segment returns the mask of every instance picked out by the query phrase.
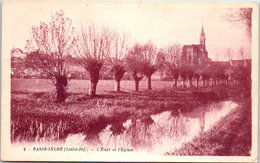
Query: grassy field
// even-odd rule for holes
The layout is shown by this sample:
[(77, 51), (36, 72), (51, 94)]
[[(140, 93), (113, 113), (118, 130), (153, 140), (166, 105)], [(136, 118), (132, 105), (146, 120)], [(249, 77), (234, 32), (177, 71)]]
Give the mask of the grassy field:
[[(95, 139), (95, 136), (109, 124), (115, 122), (123, 122), (129, 119), (142, 119), (142, 123), (149, 123), (149, 117), (153, 114), (160, 113), (167, 110), (178, 112), (189, 115), (188, 113), (195, 109), (198, 106), (213, 102), (225, 100), (240, 100), (241, 105), (249, 106), (248, 101), (241, 99), (239, 90), (228, 86), (218, 86), (218, 87), (195, 89), (172, 88), (172, 82), (164, 81), (152, 81), (153, 90), (146, 91), (146, 81), (140, 82), (140, 92), (133, 92), (134, 88), (133, 81), (121, 81), (122, 93), (113, 92), (113, 85), (114, 81), (99, 81), (97, 92), (99, 96), (95, 98), (90, 98), (87, 93), (89, 85), (89, 81), (79, 80), (70, 80), (68, 86), (68, 96), (66, 102), (62, 104), (53, 103), (53, 97), (50, 91), (54, 88), (51, 81), (39, 79), (12, 79), (11, 87), (11, 140), (14, 142), (27, 141), (64, 141), (69, 134), (76, 133), (82, 133), (87, 135), (87, 139)], [(245, 117), (251, 117), (251, 107), (242, 107), (246, 115), (238, 113), (239, 121), (244, 122), (251, 127), (251, 120)], [(176, 151), (168, 154), (173, 155), (183, 155), (187, 154), (187, 150), (196, 151), (198, 150), (190, 147), (183, 147), (180, 152)], [(208, 135), (204, 138), (209, 144), (221, 142), (223, 138), (213, 139), (205, 139), (214, 135)], [(239, 140), (251, 134), (251, 130), (234, 130), (238, 134), (245, 132)], [(228, 119), (230, 125), (226, 128), (239, 127), (241, 124), (232, 123), (238, 119)], [(118, 134), (122, 131), (123, 126), (115, 126), (113, 132)], [(242, 152), (236, 151), (228, 154), (233, 155), (248, 154), (248, 152)], [(246, 145), (237, 141), (234, 146), (244, 146)], [(222, 129), (215, 127), (211, 133), (213, 133)], [(210, 155), (204, 151), (200, 155)], [(223, 153), (215, 153), (212, 155), (223, 155)], [(202, 150), (207, 147), (197, 146)]]
[[(11, 82), (11, 91), (14, 92), (47, 92), (51, 91), (55, 89), (54, 84), (52, 80), (40, 79), (12, 79)], [(88, 93), (88, 90), (90, 86), (90, 81), (88, 80), (69, 80), (67, 88), (67, 92), (70, 93)], [(100, 80), (98, 83), (97, 90), (97, 94), (101, 94), (108, 93), (114, 90), (115, 81), (113, 80)], [(173, 81), (153, 81), (152, 84), (153, 89), (157, 90), (159, 89), (163, 89), (172, 88)], [(125, 80), (121, 80), (121, 91), (129, 92), (133, 92), (134, 90), (134, 81)], [(139, 90), (141, 91), (146, 90), (147, 86), (147, 81), (145, 80), (141, 80), (139, 86)]]

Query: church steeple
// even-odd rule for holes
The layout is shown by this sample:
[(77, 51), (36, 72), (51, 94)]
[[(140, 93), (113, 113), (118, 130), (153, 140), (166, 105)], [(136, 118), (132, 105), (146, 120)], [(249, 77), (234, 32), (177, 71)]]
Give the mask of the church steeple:
[(204, 30), (202, 25), (202, 28), (200, 36), (200, 44), (205, 46), (205, 42), (206, 40)]

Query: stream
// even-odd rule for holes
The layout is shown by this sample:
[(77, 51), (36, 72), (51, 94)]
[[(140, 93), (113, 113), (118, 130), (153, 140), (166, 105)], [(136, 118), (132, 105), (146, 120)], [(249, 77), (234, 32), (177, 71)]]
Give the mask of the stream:
[(194, 109), (193, 111), (183, 113), (179, 110), (170, 111), (166, 111), (139, 119), (129, 119), (124, 122), (113, 122), (113, 124), (109, 124), (97, 135), (89, 139), (85, 139), (86, 135), (82, 134), (72, 134), (67, 137), (65, 143), (67, 145), (80, 146), (84, 145), (88, 147), (117, 148), (132, 149), (136, 152), (142, 151), (151, 153), (162, 154), (166, 152), (177, 150), (182, 147), (182, 145), (190, 141), (197, 136), (199, 136), (202, 132), (206, 132), (212, 128), (218, 121), (233, 110), (237, 108), (238, 104), (231, 101), (223, 101), (221, 102), (208, 104)]

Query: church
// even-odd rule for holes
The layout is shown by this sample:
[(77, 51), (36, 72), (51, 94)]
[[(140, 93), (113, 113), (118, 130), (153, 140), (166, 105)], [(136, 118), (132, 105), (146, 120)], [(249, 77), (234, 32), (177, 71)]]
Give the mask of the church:
[(184, 45), (182, 51), (182, 55), (181, 59), (183, 62), (182, 64), (189, 66), (196, 66), (207, 65), (211, 60), (212, 59), (208, 58), (208, 53), (206, 49), (206, 39), (204, 30), (202, 25), (202, 28), (200, 36), (200, 44), (198, 44)]

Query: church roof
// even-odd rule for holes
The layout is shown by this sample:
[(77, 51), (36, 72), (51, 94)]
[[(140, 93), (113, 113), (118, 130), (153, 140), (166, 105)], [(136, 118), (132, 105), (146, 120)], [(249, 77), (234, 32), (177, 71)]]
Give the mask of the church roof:
[(199, 48), (203, 48), (203, 45), (199, 44), (193, 44), (189, 45), (184, 45), (183, 48), (185, 49), (189, 48), (187, 49), (193, 48), (194, 49)]
[(205, 35), (204, 29), (202, 24), (202, 26), (201, 35)]

